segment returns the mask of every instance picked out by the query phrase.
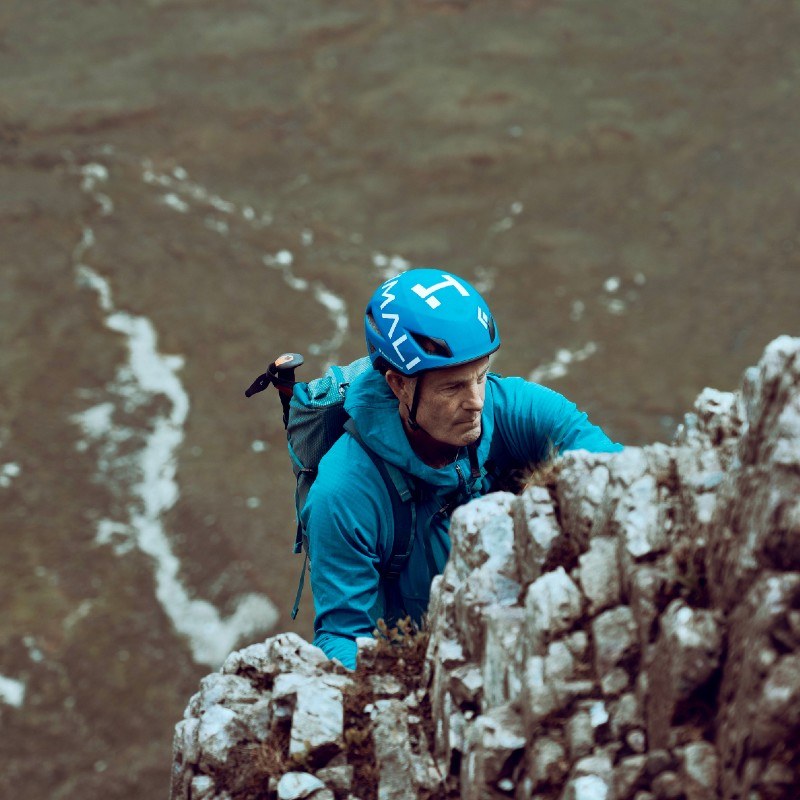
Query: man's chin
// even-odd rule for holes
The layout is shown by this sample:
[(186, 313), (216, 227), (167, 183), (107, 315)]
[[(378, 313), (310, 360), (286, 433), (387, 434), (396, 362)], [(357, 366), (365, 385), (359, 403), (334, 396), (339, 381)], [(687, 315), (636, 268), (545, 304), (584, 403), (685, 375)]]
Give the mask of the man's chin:
[(467, 446), (475, 443), (480, 437), (482, 429), (480, 425), (479, 425), (471, 429), (462, 436), (461, 446)]

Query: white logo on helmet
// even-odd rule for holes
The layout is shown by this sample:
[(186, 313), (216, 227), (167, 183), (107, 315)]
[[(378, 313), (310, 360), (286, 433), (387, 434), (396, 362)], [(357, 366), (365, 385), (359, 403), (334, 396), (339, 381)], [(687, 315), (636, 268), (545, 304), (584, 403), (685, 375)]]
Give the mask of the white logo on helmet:
[(457, 280), (451, 275), (442, 274), (443, 281), (428, 288), (426, 288), (419, 283), (412, 287), (412, 291), (417, 294), (420, 298), (425, 300), (432, 310), (437, 308), (443, 303), (436, 297), (434, 293), (449, 286), (456, 288), (463, 297), (469, 297), (469, 291)]
[[(406, 334), (404, 334), (392, 343), (395, 350), (398, 356), (403, 363), (405, 363), (405, 358), (400, 351), (399, 346), (409, 339)], [(406, 369), (411, 369), (419, 363), (421, 359), (416, 357), (406, 364)]]
[(480, 307), (477, 310), (477, 316), (478, 320), (488, 332), (489, 325), (488, 327), (489, 317)]
[[(386, 283), (381, 294), (385, 298), (379, 309), (383, 310), (387, 305), (395, 300), (397, 297), (389, 292), (397, 283), (397, 278)], [(384, 319), (393, 320), (388, 334), (390, 341), (393, 336), (396, 327), (399, 322), (399, 315), (394, 313), (382, 313), (382, 318)]]
[(399, 279), (393, 279), (384, 284), (383, 289), (380, 295), (386, 299), (382, 302), (380, 307), (382, 311), (385, 307), (385, 306), (392, 302), (396, 299), (395, 295), (391, 294), (389, 290), (393, 288), (397, 283)]
[(422, 360), (418, 357), (414, 357), (411, 361), (406, 364), (406, 359), (399, 347), (409, 339), (405, 333), (393, 341), (394, 334), (400, 319), (399, 314), (395, 313), (387, 313), (382, 310), (396, 299), (396, 295), (392, 294), (390, 290), (397, 284), (398, 279), (392, 279), (383, 285), (381, 295), (384, 299), (380, 306), (382, 319), (391, 320), (391, 325), (388, 333), (388, 337), (398, 357), (407, 370), (413, 369)]

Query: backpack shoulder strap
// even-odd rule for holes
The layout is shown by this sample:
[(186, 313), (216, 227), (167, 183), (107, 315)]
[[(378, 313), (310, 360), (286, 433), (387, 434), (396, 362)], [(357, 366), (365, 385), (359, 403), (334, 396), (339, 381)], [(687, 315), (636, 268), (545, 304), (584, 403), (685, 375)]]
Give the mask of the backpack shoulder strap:
[(416, 512), (413, 488), (408, 477), (400, 470), (377, 455), (363, 440), (352, 419), (348, 418), (344, 425), (344, 429), (351, 434), (372, 460), (384, 480), (391, 499), (394, 523), (393, 547), (388, 562), (380, 572), (387, 581), (396, 582), (409, 557), (411, 552), (416, 524)]

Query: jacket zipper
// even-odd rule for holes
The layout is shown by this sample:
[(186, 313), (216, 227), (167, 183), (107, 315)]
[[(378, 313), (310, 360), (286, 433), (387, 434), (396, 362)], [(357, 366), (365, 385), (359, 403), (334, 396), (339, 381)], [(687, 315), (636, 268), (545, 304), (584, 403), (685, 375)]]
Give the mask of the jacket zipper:
[(455, 467), (459, 480), (459, 486), (463, 494), (467, 494), (467, 488), (465, 479), (459, 465), (456, 463)]

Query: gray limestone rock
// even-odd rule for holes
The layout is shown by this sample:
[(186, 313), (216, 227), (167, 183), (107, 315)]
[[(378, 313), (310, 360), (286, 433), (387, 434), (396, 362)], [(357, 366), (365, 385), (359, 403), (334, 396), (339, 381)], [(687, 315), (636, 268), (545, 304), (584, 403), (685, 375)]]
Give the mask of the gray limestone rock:
[(216, 704), (209, 707), (203, 711), (199, 721), (197, 736), (197, 744), (199, 752), (198, 764), (204, 771), (211, 773), (218, 771), (224, 767), (232, 750), (244, 736), (244, 727), (234, 711), (221, 705)]
[(760, 695), (756, 700), (756, 713), (753, 722), (751, 743), (756, 750), (763, 750), (773, 747), (794, 732), (800, 731), (800, 652), (780, 656), (771, 667), (763, 683)]
[(292, 671), (313, 674), (321, 667), (328, 663), (328, 659), (320, 649), (312, 645), (297, 634), (289, 632), (280, 634), (261, 643), (254, 644), (230, 654), (223, 664), (222, 673), (250, 676), (266, 676), (273, 677), (282, 672)]
[(585, 711), (579, 711), (568, 720), (565, 731), (569, 755), (573, 761), (590, 754), (595, 746), (594, 728), (589, 713)]
[(613, 778), (613, 782), (616, 800), (627, 800), (632, 796), (643, 776), (645, 771), (646, 756), (642, 755), (633, 755), (622, 758), (614, 768)]
[[(552, 475), (550, 490), (532, 486), (520, 497), (492, 495), (456, 511), (451, 528), (452, 550), (448, 565), (432, 585), (428, 647), (418, 690), (410, 691), (389, 675), (343, 675), (321, 652), (291, 633), (231, 653), (220, 673), (204, 679), (175, 730), (171, 800), (225, 800), (212, 792), (237, 765), (239, 746), (257, 745), (291, 729), (290, 752), (318, 774), (283, 780), (286, 797), (330, 800), (353, 791), (353, 772), (346, 759), (342, 699), (355, 680), (373, 714), (371, 734), (380, 774), (378, 797), (398, 800), (441, 791), (443, 776), (460, 763), (461, 797), (530, 800), (721, 800), (793, 796), (800, 721), (800, 341), (783, 336), (770, 345), (737, 394), (704, 390), (670, 446), (629, 447), (620, 454), (565, 453)], [(364, 667), (374, 662), (375, 643), (359, 642)], [(307, 788), (287, 789), (290, 779)]]
[(597, 775), (590, 774), (572, 778), (569, 779), (562, 796), (566, 800), (611, 800), (612, 796), (612, 784), (608, 779)]
[(626, 489), (643, 477), (649, 474), (650, 467), (648, 462), (647, 455), (643, 448), (635, 447), (626, 447), (622, 453), (617, 454), (608, 461), (608, 466), (611, 484), (619, 489)]
[(262, 741), (268, 738), (272, 729), (273, 711), (272, 697), (268, 693), (257, 701), (249, 704), (236, 704), (229, 706), (237, 715), (244, 729), (244, 735), (246, 739), (254, 741)]
[(347, 764), (342, 764), (337, 766), (330, 766), (317, 770), (315, 774), (326, 786), (341, 794), (349, 792), (352, 786), (354, 769), (353, 765)]
[(212, 800), (216, 794), (215, 785), (213, 778), (207, 775), (196, 775), (192, 780), (190, 794), (191, 800)]
[(321, 789), (325, 789), (325, 784), (318, 778), (311, 774), (303, 772), (287, 772), (279, 780), (277, 786), (277, 792), (278, 800), (302, 800), (312, 796), (316, 797), (316, 792)]
[(589, 643), (589, 638), (585, 630), (578, 630), (566, 636), (563, 640), (574, 657), (580, 661), (585, 661), (587, 655)]
[(630, 676), (627, 671), (621, 667), (615, 667), (605, 674), (601, 676), (600, 683), (601, 689), (604, 696), (609, 697), (618, 696), (628, 689), (630, 684)]
[(579, 758), (574, 764), (572, 775), (578, 777), (588, 775), (597, 775), (608, 781), (611, 777), (613, 773), (613, 764), (612, 759), (608, 753), (603, 751), (599, 751), (589, 756)]
[(711, 743), (704, 741), (698, 741), (686, 745), (681, 754), (681, 774), (687, 800), (712, 800), (718, 796), (719, 772), (719, 759), (715, 748)]
[(578, 708), (588, 713), (591, 725), (593, 729), (598, 729), (606, 725), (610, 720), (610, 716), (604, 700), (591, 700), (582, 701), (578, 704)]
[(463, 665), (452, 670), (450, 674), (449, 692), (456, 707), (465, 710), (477, 708), (481, 702), (484, 686), (483, 676), (479, 667), (475, 665)]
[(182, 763), (194, 765), (198, 763), (199, 757), (199, 752), (198, 734), (200, 723), (199, 717), (189, 717), (177, 723), (175, 727), (174, 744), (173, 749), (175, 753), (180, 753)]
[(645, 731), (638, 729), (633, 729), (625, 737), (625, 741), (626, 743), (634, 753), (641, 754), (645, 752), (647, 745), (647, 741)]
[(608, 454), (595, 454), (568, 452), (562, 457), (556, 483), (556, 493), (559, 505), (559, 511), (563, 528), (582, 550), (586, 549), (590, 538), (603, 526), (603, 508), (610, 478), (609, 474), (608, 463), (613, 457)]
[(674, 600), (661, 617), (661, 631), (653, 654), (648, 703), (648, 739), (652, 747), (667, 747), (669, 739), (669, 729), (677, 705), (710, 678), (719, 664), (722, 648), (722, 632), (713, 612), (706, 609), (693, 609), (681, 600)]
[(743, 383), (742, 394), (746, 411), (746, 427), (737, 450), (738, 462), (732, 464), (729, 478), (719, 493), (717, 518), (720, 524), (711, 526), (708, 557), (709, 585), (714, 601), (727, 612), (739, 602), (761, 567), (782, 570), (800, 568), (796, 542), (800, 531), (800, 515), (795, 508), (800, 493), (800, 340), (782, 336), (772, 342), (766, 349), (757, 369), (748, 372)]
[(575, 670), (575, 658), (564, 640), (559, 640), (549, 643), (544, 666), (546, 680), (554, 685), (567, 682), (573, 678)]
[(658, 489), (655, 478), (649, 474), (644, 474), (629, 485), (620, 498), (612, 518), (612, 532), (620, 537), (622, 545), (627, 554), (635, 560), (649, 558), (667, 549), (669, 544), (661, 511)]
[(503, 779), (510, 777), (517, 760), (522, 754), (526, 739), (522, 720), (517, 712), (509, 706), (501, 706), (475, 718), (470, 725), (467, 734), (465, 752), (461, 767), (461, 800), (480, 800), (490, 795), (491, 788)]
[(471, 572), (455, 591), (455, 628), (465, 654), (471, 658), (480, 659), (484, 651), (485, 643), (486, 611), (497, 606), (513, 607), (516, 603), (520, 592), (520, 585), (505, 574), (496, 570), (488, 562)]
[(800, 339), (782, 336), (769, 343), (756, 369), (745, 374), (742, 390), (748, 428), (740, 452), (742, 463), (747, 464), (763, 461), (777, 465), (795, 467), (800, 461), (800, 394), (798, 390), (800, 374)]
[(432, 581), (428, 615), (431, 622), (431, 640), (433, 644), (437, 639), (453, 629), (455, 625), (455, 591), (456, 585), (451, 581), (454, 577), (453, 571), (445, 567), (445, 573), (435, 576)]
[(619, 606), (602, 613), (593, 620), (591, 625), (595, 656), (595, 668), (599, 676), (605, 676), (626, 659), (634, 655), (638, 649), (635, 622), (631, 609), (627, 606)]
[(483, 685), (482, 708), (500, 706), (516, 698), (520, 693), (522, 664), (524, 660), (521, 646), (521, 636), (524, 620), (524, 610), (519, 607), (504, 607), (497, 606), (487, 608), (485, 615), (486, 633), (486, 641), (481, 666)]
[(452, 549), (448, 566), (454, 574), (456, 582), (464, 581), (473, 571), (490, 561), (495, 570), (504, 574), (514, 581), (518, 580), (518, 572), (514, 555), (514, 526), (511, 511), (516, 496), (507, 492), (499, 492), (478, 499), (454, 511), (451, 519), (450, 530)]
[(582, 614), (582, 597), (580, 591), (562, 567), (558, 567), (555, 571), (546, 573), (529, 586), (525, 598), (525, 634), (529, 653), (543, 655), (546, 649), (547, 642), (557, 634), (568, 631)]
[[(298, 759), (311, 761), (323, 765), (343, 749), (343, 732), (344, 712), (342, 691), (338, 688), (327, 684), (321, 679), (312, 679), (297, 685), (294, 691), (295, 700), (292, 718), (289, 754)], [(275, 690), (275, 698), (279, 697), (279, 683), (276, 679)]]
[(624, 694), (617, 699), (609, 703), (610, 713), (610, 722), (613, 736), (617, 739), (621, 739), (626, 732), (634, 728), (641, 728), (644, 722), (639, 703), (634, 693), (630, 692)]
[(173, 762), (170, 777), (170, 800), (190, 800), (191, 786), (191, 782), (194, 776), (194, 770), (193, 766), (189, 765), (184, 766), (181, 762), (181, 753), (173, 751)]
[(562, 783), (567, 771), (567, 754), (565, 748), (559, 741), (546, 735), (533, 738), (533, 742), (527, 751), (525, 760), (530, 783), (531, 791), (548, 784), (557, 785)]
[(261, 698), (261, 693), (253, 687), (252, 683), (246, 678), (231, 674), (212, 673), (201, 680), (200, 685), (200, 691), (191, 699), (188, 710), (191, 715), (198, 715), (213, 705), (222, 705), (229, 707), (235, 704), (244, 704), (253, 703)]
[(720, 781), (722, 793), (731, 793), (745, 781), (741, 765), (750, 755), (756, 755), (752, 734), (758, 718), (759, 737), (765, 741), (778, 738), (769, 732), (768, 718), (761, 707), (765, 681), (779, 658), (775, 645), (780, 642), (782, 648), (788, 647), (796, 654), (800, 648), (787, 625), (800, 596), (800, 574), (792, 573), (778, 574), (767, 572), (757, 580), (745, 595), (728, 620), (727, 654), (720, 693), (722, 702), (717, 715), (719, 735), (715, 742), (722, 764)]
[(460, 738), (460, 716), (455, 716), (452, 697), (450, 693), (452, 672), (459, 667), (464, 666), (466, 660), (461, 645), (454, 640), (445, 637), (445, 633), (437, 625), (432, 633), (426, 656), (423, 685), (427, 685), (433, 719), (435, 720), (434, 753), (441, 770), (446, 770), (449, 764), (451, 750), (459, 748)]
[(685, 796), (683, 784), (678, 774), (670, 770), (668, 770), (655, 777), (651, 783), (651, 788), (657, 800), (678, 800)]
[(415, 780), (414, 755), (410, 743), (406, 707), (399, 699), (378, 700), (372, 713), (373, 723), (373, 738), (376, 760), (379, 771), (378, 800), (416, 800), (418, 792)]
[(618, 558), (618, 545), (615, 539), (603, 536), (592, 539), (588, 550), (579, 556), (578, 581), (588, 600), (588, 612), (595, 614), (605, 609), (619, 604), (621, 597), (621, 585)]
[(668, 579), (666, 572), (660, 568), (644, 564), (636, 564), (627, 576), (628, 592), (631, 607), (637, 627), (637, 632), (640, 645), (643, 649), (651, 641), (654, 623), (658, 616), (658, 599)]
[(559, 698), (555, 687), (545, 679), (545, 659), (539, 656), (533, 656), (526, 660), (523, 675), (523, 681), (520, 702), (527, 728), (532, 729), (559, 707)]
[(520, 582), (524, 585), (529, 584), (541, 575), (543, 567), (552, 548), (563, 534), (558, 524), (550, 495), (546, 488), (538, 486), (530, 486), (513, 502), (514, 540), (514, 547), (519, 573)]
[(612, 762), (608, 755), (603, 752), (596, 755), (588, 756), (578, 759), (574, 764), (562, 797), (566, 800), (612, 800), (613, 794), (613, 767)]

